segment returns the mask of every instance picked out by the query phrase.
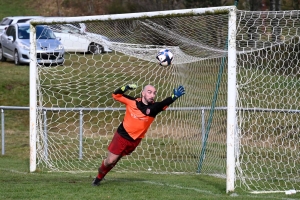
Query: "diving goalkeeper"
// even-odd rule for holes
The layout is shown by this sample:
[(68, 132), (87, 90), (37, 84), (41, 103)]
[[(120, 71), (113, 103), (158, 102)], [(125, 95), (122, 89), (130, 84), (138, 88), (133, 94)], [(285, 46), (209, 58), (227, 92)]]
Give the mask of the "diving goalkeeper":
[(125, 115), (123, 121), (119, 126), (116, 131), (113, 138), (108, 147), (108, 153), (107, 158), (103, 160), (101, 165), (98, 170), (98, 174), (91, 184), (94, 186), (98, 186), (105, 176), (117, 163), (122, 157), (126, 155), (130, 155), (136, 148), (144, 137), (147, 131), (151, 124), (154, 120), (157, 114), (164, 110), (178, 98), (185, 94), (185, 90), (183, 86), (179, 86), (178, 88), (173, 90), (173, 94), (169, 97), (160, 102), (155, 102), (156, 90), (152, 85), (148, 85), (143, 88), (140, 98), (135, 98), (124, 94), (126, 91), (135, 89), (138, 87), (134, 84), (130, 84), (117, 89), (112, 95), (114, 99), (126, 105), (126, 110)]

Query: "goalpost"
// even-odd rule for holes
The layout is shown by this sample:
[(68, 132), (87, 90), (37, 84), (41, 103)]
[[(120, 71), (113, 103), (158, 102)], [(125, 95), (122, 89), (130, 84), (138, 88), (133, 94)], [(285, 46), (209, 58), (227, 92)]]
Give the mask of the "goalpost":
[[(292, 189), (299, 190), (300, 153), (299, 98), (299, 11), (264, 12), (237, 11), (235, 6), (205, 8), (96, 16), (43, 18), (31, 20), (30, 106), (30, 171), (42, 170), (51, 171), (97, 171), (101, 161), (106, 157), (107, 147), (124, 114), (124, 106), (113, 100), (111, 94), (117, 88), (130, 83), (136, 83), (139, 89), (127, 93), (132, 96), (139, 96), (142, 88), (149, 83), (158, 89), (157, 102), (171, 95), (174, 88), (181, 84), (185, 86), (186, 94), (158, 116), (138, 148), (129, 156), (123, 158), (113, 170), (124, 171), (143, 171), (161, 173), (184, 173), (207, 174), (226, 178), (226, 191), (230, 192), (239, 187), (245, 190), (255, 192), (280, 192)], [(73, 42), (73, 46), (84, 45), (83, 38), (91, 42), (93, 48), (108, 47), (112, 52), (94, 51), (90, 54), (77, 51), (65, 52), (65, 64), (45, 66), (36, 64), (36, 53), (35, 25), (44, 24), (52, 28), (56, 25), (77, 25), (84, 23), (87, 32), (79, 33), (74, 41), (74, 33), (70, 33), (69, 40)], [(174, 63), (168, 67), (159, 66), (155, 57), (159, 50), (167, 47), (174, 55)]]

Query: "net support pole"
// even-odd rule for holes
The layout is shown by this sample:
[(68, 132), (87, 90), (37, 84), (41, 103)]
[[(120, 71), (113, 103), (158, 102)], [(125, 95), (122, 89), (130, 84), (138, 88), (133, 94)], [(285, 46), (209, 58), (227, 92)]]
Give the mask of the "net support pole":
[(236, 111), (236, 90), (237, 92), (236, 83), (236, 69), (237, 65), (236, 46), (236, 7), (232, 7), (229, 12), (228, 41), (228, 71), (227, 106), (227, 151), (226, 174), (226, 192), (234, 192), (235, 176), (235, 145)]
[(29, 86), (30, 92), (29, 96), (30, 102), (30, 117), (29, 121), (30, 135), (30, 142), (29, 140), (30, 146), (30, 172), (32, 172), (36, 171), (36, 146), (37, 126), (37, 119), (36, 115), (37, 107), (37, 67), (36, 48), (35, 43), (36, 45), (36, 39), (35, 28), (31, 23), (30, 26), (30, 68), (29, 72), (30, 82)]

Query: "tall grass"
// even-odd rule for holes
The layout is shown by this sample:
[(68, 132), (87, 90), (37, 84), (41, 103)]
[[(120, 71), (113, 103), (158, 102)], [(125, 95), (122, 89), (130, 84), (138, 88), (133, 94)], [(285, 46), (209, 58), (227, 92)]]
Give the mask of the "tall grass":
[(34, 9), (30, 7), (34, 1), (32, 0), (1, 0), (0, 3), (0, 19), (1, 21), (3, 17), (12, 16), (25, 16), (40, 15), (39, 12), (39, 10)]

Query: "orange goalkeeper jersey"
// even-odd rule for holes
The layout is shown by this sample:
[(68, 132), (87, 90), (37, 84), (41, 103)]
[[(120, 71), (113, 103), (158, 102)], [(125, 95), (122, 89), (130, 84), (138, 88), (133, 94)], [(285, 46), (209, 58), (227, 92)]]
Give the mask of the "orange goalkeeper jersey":
[(167, 108), (171, 104), (175, 101), (170, 97), (169, 97), (164, 100), (160, 102), (154, 102), (151, 104), (145, 105), (141, 100), (141, 98), (134, 98), (130, 96), (126, 95), (119, 89), (113, 93), (113, 98), (118, 101), (126, 105), (126, 110), (123, 122), (119, 126), (117, 131), (120, 135), (129, 140), (134, 140), (138, 138), (144, 138), (145, 134), (153, 121), (154, 121), (156, 115)]

